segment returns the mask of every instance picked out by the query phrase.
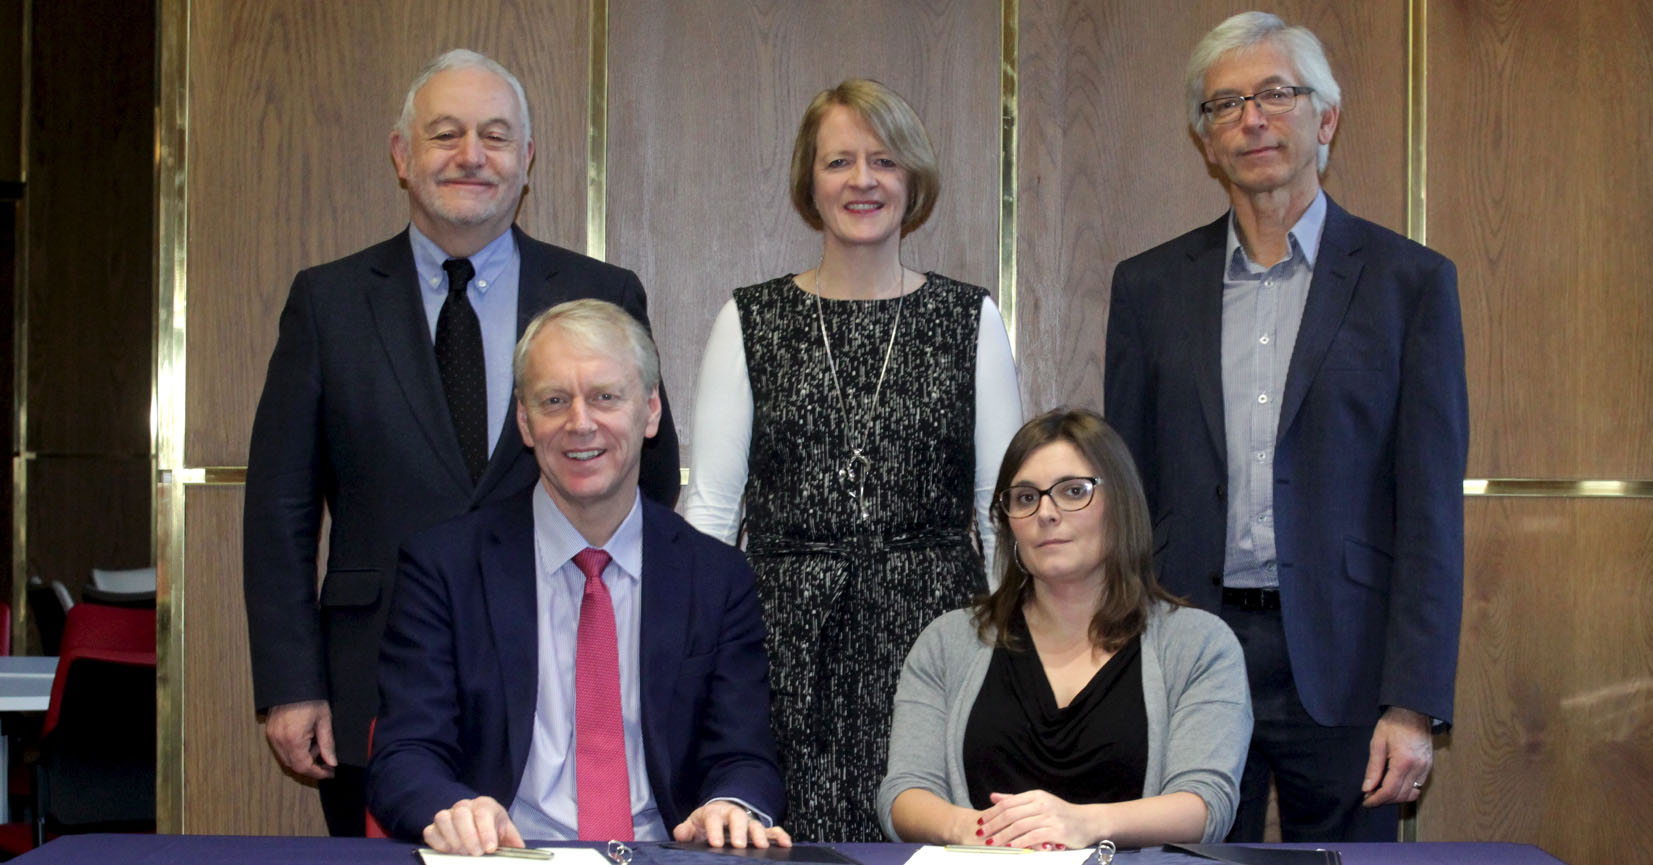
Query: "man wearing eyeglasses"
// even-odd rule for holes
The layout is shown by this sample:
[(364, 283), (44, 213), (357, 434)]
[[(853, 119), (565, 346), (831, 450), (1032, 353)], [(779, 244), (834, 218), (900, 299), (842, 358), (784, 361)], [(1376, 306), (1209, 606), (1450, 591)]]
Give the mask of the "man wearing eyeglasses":
[(1322, 191), (1319, 180), (1340, 115), (1340, 90), (1315, 35), (1263, 12), (1233, 16), (1205, 36), (1192, 55), (1187, 80), (1191, 126), (1230, 194), (1231, 210), (1219, 220), (1119, 264), (1114, 275), (1106, 350), (1105, 413), (1137, 458), (1153, 514), (1159, 576), (1164, 586), (1223, 616), (1244, 646), (1256, 722), (1231, 841), (1261, 841), (1270, 777), (1278, 788), (1281, 832), (1285, 840), (1396, 840), (1397, 803), (1417, 800), (1432, 765), (1431, 731), (1451, 722), (1462, 591), (1462, 492), (1468, 429), (1463, 341), (1454, 265), (1438, 254), (1343, 210)]

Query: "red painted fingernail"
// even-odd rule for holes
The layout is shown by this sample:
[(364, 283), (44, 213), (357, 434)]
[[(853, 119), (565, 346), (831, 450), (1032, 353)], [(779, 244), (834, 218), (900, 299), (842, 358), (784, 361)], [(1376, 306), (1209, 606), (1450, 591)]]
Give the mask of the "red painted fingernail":
[(979, 816), (977, 822), (978, 826), (984, 825), (984, 818), (980, 817)]
[(1043, 842), (1042, 848), (1046, 850), (1051, 850), (1052, 846), (1050, 842)]
[(976, 835), (979, 837), (983, 836), (984, 832), (983, 829), (978, 828), (976, 831)]
[(995, 843), (994, 842), (992, 838), (988, 838), (986, 841), (986, 845), (991, 846)]

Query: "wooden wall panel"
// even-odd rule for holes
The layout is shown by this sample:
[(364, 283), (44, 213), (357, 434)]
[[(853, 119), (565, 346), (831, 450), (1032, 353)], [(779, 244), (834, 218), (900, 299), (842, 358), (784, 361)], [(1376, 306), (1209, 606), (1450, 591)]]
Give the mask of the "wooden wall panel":
[(512, 0), (458, 4), (429, 0), (403, 3), (265, 2), (258, 0), (206, 0), (191, 3), (188, 279), (189, 283), (188, 460), (191, 465), (241, 465), (280, 310), (295, 272), (386, 239), (407, 225), (408, 207), (388, 155), (388, 132), (399, 114), (407, 85), (426, 61), (447, 48), (471, 47), (498, 59), (522, 80), (533, 115), (538, 154), (518, 222), (535, 237), (579, 249), (584, 245), (588, 3), (571, 0), (548, 3)]
[[(1249, 6), (1205, 0), (1167, 11), (1161, 3), (1021, 3), (1019, 206), (1018, 351), (1024, 396), (1030, 413), (1062, 404), (1101, 406), (1103, 347), (1112, 270), (1117, 262), (1216, 218), (1228, 208), (1226, 192), (1208, 169), (1187, 122), (1183, 77), (1191, 49), (1212, 26)], [(1309, 26), (1322, 39), (1343, 92), (1344, 113), (1324, 180), (1329, 193), (1350, 210), (1396, 230), (1405, 230), (1406, 4), (1398, 1), (1358, 4), (1297, 0), (1269, 7), (1289, 23)]]
[(26, 200), (29, 256), (27, 370), (27, 448), (40, 452), (88, 454), (143, 454), (148, 452), (153, 298), (153, 45), (149, 39), (132, 39), (131, 33), (152, 33), (156, 25), (154, 5), (113, 0), (75, 0), (33, 3), (29, 173)]
[(1653, 29), (1653, 5), (1641, 0), (1599, 0), (1560, 7), (1470, 0), (1432, 5), (1430, 51), (1430, 240), (1460, 265), (1473, 422), (1469, 474), (1473, 477), (1653, 477), (1653, 438), (1646, 429), (1653, 412), (1653, 305), (1646, 287), (1645, 263), (1653, 252), (1645, 227), (1653, 218), (1653, 168), (1640, 151), (1653, 132), (1646, 91), (1653, 69), (1646, 38)]
[(1437, 766), (1420, 810), (1419, 835), (1428, 840), (1497, 840), (1537, 844), (1571, 864), (1641, 860), (1653, 842), (1653, 825), (1640, 817), (1653, 811), (1653, 579), (1653, 500), (1471, 499), (1468, 504), (1465, 604), (1458, 679), (1456, 724), (1448, 747), (1438, 751)]
[[(22, 118), (23, 61), (25, 41), (23, 32), (25, 0), (0, 0), (0, 118)], [(0, 128), (0, 181), (22, 181), (24, 174), (22, 160), (22, 123), (17, 123)]]
[(183, 830), (192, 834), (327, 834), (315, 787), (282, 772), (250, 710), (253, 700), (241, 577), (240, 536), (242, 497), (238, 487), (191, 487), (185, 495), (186, 554), (189, 595), (184, 611), (188, 623), (183, 656), (183, 722), (189, 734), (181, 755), (186, 797), (183, 812)]
[(998, 111), (1001, 3), (982, 0), (895, 3), (865, 0), (802, 4), (775, 0), (735, 0), (689, 4), (658, 0), (611, 0), (609, 49), (608, 260), (636, 270), (647, 288), (681, 443), (690, 444), (693, 390), (707, 330), (734, 288), (816, 266), (821, 240), (792, 210), (787, 189), (792, 146), (802, 113), (816, 93), (849, 77), (875, 77), (907, 97), (922, 118), (939, 155), (943, 192), (928, 225), (909, 237), (902, 252), (906, 264), (994, 288), (997, 280)]

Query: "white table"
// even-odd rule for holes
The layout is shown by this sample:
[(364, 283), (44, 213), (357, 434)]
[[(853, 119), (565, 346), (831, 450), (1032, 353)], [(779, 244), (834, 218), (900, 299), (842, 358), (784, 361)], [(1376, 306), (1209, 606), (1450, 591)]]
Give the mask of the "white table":
[(7, 713), (43, 712), (48, 708), (58, 661), (56, 656), (0, 656), (0, 823), (10, 822), (9, 805), (9, 738), (4, 737), (4, 718)]

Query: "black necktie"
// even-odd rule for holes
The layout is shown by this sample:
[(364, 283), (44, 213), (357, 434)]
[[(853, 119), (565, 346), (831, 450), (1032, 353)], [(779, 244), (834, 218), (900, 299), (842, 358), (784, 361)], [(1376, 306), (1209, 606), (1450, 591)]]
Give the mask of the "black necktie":
[(487, 388), (481, 328), (478, 318), (467, 297), (466, 289), (475, 272), (468, 259), (448, 259), (442, 265), (449, 279), (449, 291), (438, 316), (434, 342), (434, 353), (463, 459), (475, 484), (488, 461)]

